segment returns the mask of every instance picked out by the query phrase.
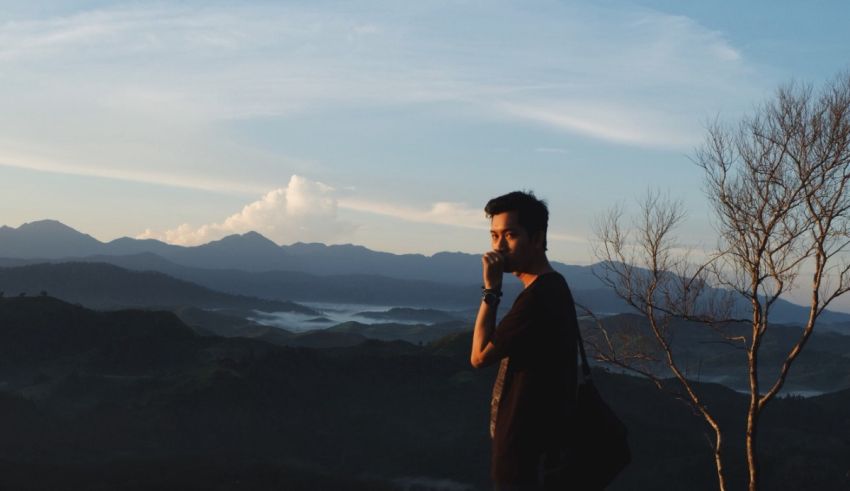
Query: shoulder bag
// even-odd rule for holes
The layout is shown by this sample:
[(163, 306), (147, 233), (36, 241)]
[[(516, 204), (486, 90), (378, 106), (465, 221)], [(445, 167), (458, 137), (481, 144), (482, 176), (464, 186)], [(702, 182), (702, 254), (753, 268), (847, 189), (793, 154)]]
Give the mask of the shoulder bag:
[(561, 452), (559, 464), (553, 469), (546, 471), (545, 489), (555, 489), (589, 491), (602, 490), (612, 482), (631, 461), (631, 453), (628, 443), (628, 432), (626, 426), (602, 398), (594, 384), (578, 325), (576, 331), (578, 347), (581, 359), (582, 381), (577, 388), (575, 413), (570, 424), (572, 442), (566, 442), (570, 448)]

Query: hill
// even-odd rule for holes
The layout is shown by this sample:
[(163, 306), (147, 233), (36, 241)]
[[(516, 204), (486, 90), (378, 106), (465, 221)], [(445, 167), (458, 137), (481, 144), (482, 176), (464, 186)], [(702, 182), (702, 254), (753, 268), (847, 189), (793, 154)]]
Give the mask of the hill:
[[(725, 341), (719, 333), (703, 325), (685, 321), (675, 321), (668, 328), (667, 338), (671, 339), (676, 361), (688, 377), (698, 380), (717, 382), (742, 392), (749, 392), (746, 354), (740, 344), (734, 345)], [(783, 388), (784, 393), (812, 393), (833, 392), (850, 388), (850, 337), (827, 329), (816, 328), (799, 357), (795, 361)], [(644, 353), (659, 361), (655, 363), (644, 362), (642, 366), (662, 377), (672, 376), (656, 343), (645, 318), (634, 314), (619, 314), (602, 319), (602, 324), (620, 352), (624, 353), (641, 345)], [(799, 339), (801, 328), (794, 325), (770, 324), (762, 343), (759, 358), (760, 383), (772, 385), (787, 354)], [(583, 318), (581, 324), (589, 345), (607, 346), (595, 322)], [(749, 324), (744, 323), (727, 326), (723, 330), (728, 336), (751, 337)]]
[(282, 328), (263, 325), (247, 320), (243, 317), (220, 311), (212, 311), (191, 307), (177, 307), (171, 309), (183, 323), (191, 327), (195, 333), (204, 336), (237, 337), (256, 339), (279, 345), (287, 345), (295, 334)]
[(410, 322), (433, 323), (446, 322), (459, 319), (457, 315), (452, 315), (447, 312), (435, 309), (397, 308), (392, 308), (387, 311), (366, 311), (358, 313), (358, 316), (371, 319)]
[(107, 264), (97, 263), (44, 263), (15, 267), (0, 268), (0, 290), (9, 295), (39, 295), (44, 292), (72, 303), (77, 303), (96, 309), (111, 309), (131, 307), (154, 307), (193, 306), (203, 308), (227, 308), (285, 312), (298, 312), (307, 315), (319, 315), (316, 311), (292, 302), (255, 298), (218, 292), (183, 280), (179, 280), (158, 272), (148, 271), (131, 271)]
[[(349, 348), (321, 349), (279, 347), (257, 340), (199, 335), (170, 313), (144, 311), (96, 312), (47, 297), (0, 299), (0, 435), (0, 487), (7, 489), (227, 489), (235, 486), (252, 489), (399, 489), (412, 482), (441, 482), (459, 489), (489, 489), (489, 441), (485, 427), (494, 368), (473, 371), (468, 364), (469, 333), (457, 334), (424, 347), (398, 342), (369, 341)], [(710, 451), (704, 440), (705, 427), (685, 406), (639, 379), (598, 371), (596, 379), (601, 391), (628, 423), (635, 461), (610, 489), (614, 491), (640, 489), (716, 490)], [(774, 491), (847, 488), (850, 393), (844, 392), (811, 399), (778, 399), (765, 414), (762, 430), (763, 487)], [(701, 384), (723, 422), (739, 432), (746, 398), (719, 385)], [(742, 439), (728, 438), (730, 482), (743, 484)]]
[(431, 342), (449, 335), (470, 330), (470, 324), (463, 321), (452, 321), (436, 324), (410, 324), (388, 323), (365, 324), (351, 321), (328, 328), (327, 331), (334, 332), (343, 332), (357, 334), (367, 338), (388, 341), (401, 340), (416, 344)]

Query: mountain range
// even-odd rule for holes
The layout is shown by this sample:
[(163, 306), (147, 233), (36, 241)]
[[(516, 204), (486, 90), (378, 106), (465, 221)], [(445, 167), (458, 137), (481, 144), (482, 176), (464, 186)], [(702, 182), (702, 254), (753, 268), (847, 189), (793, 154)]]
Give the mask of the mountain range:
[[(296, 243), (288, 246), (280, 246), (256, 232), (234, 235), (202, 245), (189, 247), (173, 245), (150, 239), (121, 238), (105, 243), (54, 220), (42, 220), (15, 227), (0, 226), (0, 266), (12, 267), (43, 262), (99, 262), (139, 271), (155, 271), (217, 291), (279, 301), (299, 301), (353, 303), (415, 307), (457, 308), (474, 305), (479, 294), (480, 278), (480, 257), (474, 254), (443, 252), (428, 256), (417, 254), (395, 254), (373, 251), (361, 246)], [(594, 274), (594, 266), (579, 266), (553, 262), (553, 267), (567, 278), (576, 301), (596, 312), (605, 314), (629, 312), (630, 308)], [(773, 307), (771, 320), (783, 323), (802, 323), (809, 317), (807, 308), (780, 299)], [(834, 324), (836, 330), (846, 333), (850, 324), (850, 315), (826, 310), (820, 318), (822, 325)], [(509, 280), (505, 285), (505, 303), (511, 302), (521, 290), (521, 283)]]
[[(0, 257), (14, 259), (40, 259), (49, 260), (103, 256), (131, 256), (147, 252), (177, 265), (209, 269), (231, 269), (252, 272), (282, 271), (301, 272), (317, 275), (370, 275), (464, 285), (480, 283), (480, 256), (455, 252), (442, 252), (429, 256), (418, 254), (396, 254), (374, 251), (358, 245), (328, 245), (317, 243), (297, 243), (287, 246), (280, 246), (256, 232), (230, 236), (198, 246), (178, 246), (151, 239), (120, 238), (105, 243), (54, 220), (43, 220), (24, 224), (17, 228), (0, 226)], [(592, 273), (591, 268), (554, 263), (555, 268), (568, 276), (575, 289), (599, 288), (603, 285)]]

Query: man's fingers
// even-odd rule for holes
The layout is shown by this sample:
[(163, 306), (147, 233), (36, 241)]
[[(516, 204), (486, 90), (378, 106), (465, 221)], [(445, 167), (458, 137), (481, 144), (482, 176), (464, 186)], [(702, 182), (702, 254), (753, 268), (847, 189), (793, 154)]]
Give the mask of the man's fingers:
[(502, 277), (504, 266), (503, 267), (504, 257), (497, 251), (489, 251), (482, 255), (483, 280), (485, 288), (500, 288)]
[(493, 251), (489, 251), (482, 256), (483, 261), (490, 264), (494, 264), (502, 260), (502, 256), (498, 253)]

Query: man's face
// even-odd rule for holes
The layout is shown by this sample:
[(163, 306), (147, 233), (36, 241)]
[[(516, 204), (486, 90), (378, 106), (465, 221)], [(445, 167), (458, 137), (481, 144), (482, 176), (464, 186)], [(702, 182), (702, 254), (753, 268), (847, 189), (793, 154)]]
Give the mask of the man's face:
[(517, 212), (506, 212), (491, 216), (491, 245), (493, 250), (501, 253), (504, 259), (504, 272), (523, 272), (534, 256), (535, 249), (533, 243), (526, 230), (520, 225)]

